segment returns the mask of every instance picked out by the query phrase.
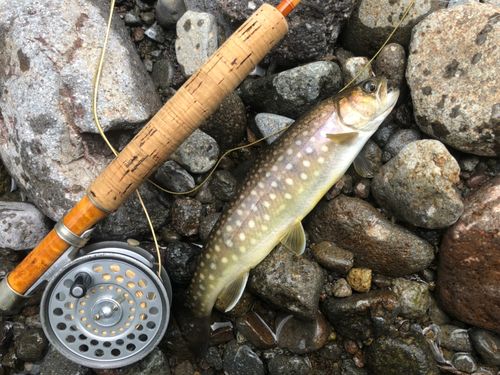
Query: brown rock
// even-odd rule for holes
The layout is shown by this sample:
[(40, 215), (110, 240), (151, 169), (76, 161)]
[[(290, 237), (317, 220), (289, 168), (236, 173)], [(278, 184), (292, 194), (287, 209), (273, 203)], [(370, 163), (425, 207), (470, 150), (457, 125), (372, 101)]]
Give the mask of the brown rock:
[(270, 329), (266, 323), (253, 311), (249, 311), (244, 315), (236, 320), (236, 326), (240, 333), (252, 344), (259, 349), (265, 349), (274, 347), (276, 344), (276, 338), (274, 334)]
[(303, 354), (310, 353), (319, 349), (324, 346), (330, 334), (329, 326), (325, 318), (322, 314), (318, 313), (313, 321), (306, 321), (292, 317), (279, 316), (276, 322), (278, 343), (280, 347), (285, 348), (296, 354)]
[(500, 334), (500, 327), (498, 323), (500, 314), (500, 177), (496, 177), (486, 183), (478, 190), (464, 201), (465, 210), (463, 215), (446, 233), (442, 241), (437, 283), (437, 295), (445, 311), (454, 317), (462, 321)]
[(210, 346), (216, 346), (222, 343), (225, 343), (234, 339), (234, 336), (233, 331), (231, 327), (222, 327), (212, 332), (210, 339)]
[(311, 252), (315, 260), (322, 266), (330, 270), (337, 272), (342, 275), (346, 274), (353, 266), (354, 262), (354, 257), (352, 253), (326, 241), (324, 241), (317, 244), (311, 244)]

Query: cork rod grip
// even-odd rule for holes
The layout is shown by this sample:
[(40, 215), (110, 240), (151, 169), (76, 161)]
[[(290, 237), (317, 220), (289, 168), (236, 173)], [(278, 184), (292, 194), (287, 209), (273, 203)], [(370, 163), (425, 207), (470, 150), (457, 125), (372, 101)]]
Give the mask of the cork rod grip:
[(91, 200), (107, 211), (114, 212), (170, 155), (179, 146), (197, 129), (208, 116), (212, 114), (234, 89), (241, 83), (260, 61), (288, 31), (286, 20), (278, 10), (270, 5), (264, 4), (238, 29), (178, 91), (137, 135), (118, 156), (88, 188), (88, 194)]

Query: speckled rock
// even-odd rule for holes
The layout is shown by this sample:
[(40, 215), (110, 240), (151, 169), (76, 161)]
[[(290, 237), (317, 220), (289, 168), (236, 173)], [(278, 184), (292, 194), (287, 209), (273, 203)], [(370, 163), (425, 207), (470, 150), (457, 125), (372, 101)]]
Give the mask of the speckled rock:
[(246, 345), (240, 345), (234, 340), (229, 342), (226, 346), (223, 357), (223, 365), (224, 373), (228, 375), (264, 375), (264, 365), (259, 357)]
[(26, 362), (33, 362), (41, 360), (44, 356), (48, 348), (49, 344), (48, 340), (45, 335), (45, 334), (41, 328), (33, 328), (25, 331), (18, 344), (17, 349), (17, 354), (18, 358)]
[(190, 172), (198, 174), (204, 173), (211, 169), (217, 162), (219, 154), (219, 148), (216, 141), (207, 134), (198, 129), (169, 157)]
[(488, 365), (500, 365), (500, 336), (493, 333), (481, 329), (473, 328), (470, 332), (470, 338), (472, 341), (474, 348), (478, 353), (483, 361), (482, 362)]
[[(287, 117), (269, 113), (260, 113), (256, 115), (255, 120), (257, 126), (264, 137), (274, 133), (287, 127), (293, 124), (294, 120)], [(273, 135), (266, 139), (266, 143), (270, 144), (280, 137), (283, 132)]]
[(173, 28), (186, 11), (185, 1), (181, 0), (159, 0), (156, 4), (155, 9), (158, 22), (162, 27), (169, 28)]
[(372, 270), (364, 268), (352, 268), (348, 273), (346, 279), (352, 289), (356, 291), (361, 293), (365, 293), (369, 291), (371, 286), (372, 274)]
[(386, 289), (380, 289), (361, 294), (355, 294), (350, 297), (338, 299), (339, 298), (329, 298), (321, 303), (321, 308), (326, 317), (340, 335), (346, 339), (361, 340), (377, 337), (387, 331), (399, 312), (399, 304), (397, 298), (394, 293)]
[(500, 69), (496, 63), (500, 58), (500, 51), (496, 46), (500, 44), (500, 21), (497, 16), (499, 7), (478, 3), (470, 3), (434, 13), (413, 29), (406, 77), (412, 93), (415, 118), (419, 127), (426, 133), (459, 150), (478, 155), (491, 156), (500, 155), (500, 135), (497, 130), (500, 123)]
[(317, 244), (311, 244), (311, 252), (316, 261), (325, 268), (336, 272), (344, 276), (353, 266), (354, 262), (354, 255), (349, 251), (343, 249), (329, 242), (325, 241)]
[[(50, 0), (40, 4), (12, 1), (0, 15), (1, 43), (0, 66), (0, 84), (3, 88), (0, 109), (3, 115), (0, 121), (0, 158), (23, 191), (30, 192), (31, 199), (51, 220), (58, 221), (79, 201), (88, 186), (111, 160), (111, 153), (101, 140), (94, 123), (90, 106), (95, 64), (101, 51), (101, 45), (106, 29), (109, 6), (103, 2), (84, 3), (77, 1)], [(114, 17), (106, 58), (111, 64), (104, 64), (99, 94), (98, 109), (101, 124), (115, 146), (124, 146), (133, 135), (134, 130), (138, 129), (161, 108), (161, 101), (120, 17)], [(133, 216), (142, 216), (142, 209), (138, 207)], [(130, 223), (128, 229), (132, 232), (135, 223)]]
[(178, 198), (174, 203), (172, 210), (172, 224), (178, 232), (185, 236), (190, 236), (198, 234), (202, 208), (202, 204), (196, 200), (191, 198)]
[(181, 167), (175, 162), (171, 160), (168, 160), (162, 165), (158, 168), (154, 175), (156, 180), (160, 186), (171, 191), (178, 192), (186, 192), (191, 190), (195, 188), (195, 183), (194, 179), (186, 170)]
[(445, 234), (440, 249), (440, 257), (438, 266), (437, 295), (445, 311), (455, 318), (478, 327), (499, 333), (498, 316), (500, 316), (500, 289), (496, 286), (500, 285), (500, 238), (497, 234), (500, 226), (500, 177), (496, 177), (486, 183), (464, 201), (464, 213), (461, 217)]
[(436, 366), (437, 364), (433, 356), (430, 348), (423, 335), (417, 332), (410, 332), (406, 334), (394, 333), (377, 339), (366, 349), (365, 356), (368, 370), (374, 375), (399, 375), (403, 374), (410, 375), (439, 375), (440, 373)]
[(51, 228), (51, 223), (36, 206), (30, 203), (14, 202), (0, 202), (0, 248), (6, 248), (14, 250), (30, 250), (37, 246), (42, 239), (48, 234)]
[(383, 76), (387, 78), (389, 90), (392, 90), (396, 88), (400, 88), (405, 78), (406, 56), (404, 48), (400, 44), (394, 43), (390, 43), (384, 47), (373, 63), (373, 69), (377, 77), (378, 76)]
[(224, 170), (217, 170), (213, 175), (212, 179), (210, 183), (210, 188), (214, 196), (218, 199), (225, 201), (229, 201), (234, 195), (236, 191), (237, 185), (237, 181), (233, 175), (229, 172)]
[(222, 359), (219, 353), (219, 351), (217, 347), (213, 346), (208, 349), (206, 357), (207, 362), (209, 365), (211, 367), (218, 371), (222, 370), (223, 366), (222, 365)]
[[(373, 70), (371, 65), (369, 64), (369, 60), (365, 57), (351, 57), (345, 61), (345, 62), (342, 66), (342, 71), (344, 75), (344, 85), (349, 84), (362, 70), (362, 72), (351, 85), (355, 85), (374, 76)], [(368, 64), (368, 68), (364, 69), (367, 64)]]
[(434, 258), (434, 252), (431, 245), (406, 229), (392, 223), (384, 217), (373, 207), (368, 203), (362, 200), (341, 195), (332, 200), (320, 202), (308, 217), (306, 224), (312, 242), (330, 241), (353, 253), (356, 267), (362, 267), (371, 269), (375, 272), (388, 276), (400, 276), (417, 272), (428, 267)]
[(235, 323), (239, 333), (240, 333), (251, 343), (257, 348), (260, 349), (273, 348), (276, 344), (276, 337), (265, 322), (253, 311), (249, 311), (237, 319)]
[(215, 139), (222, 151), (236, 147), (244, 138), (246, 133), (246, 127), (247, 123), (245, 106), (239, 96), (234, 92), (232, 92), (219, 107), (199, 128)]
[(318, 313), (313, 321), (306, 321), (290, 316), (279, 316), (276, 322), (277, 331), (278, 347), (285, 348), (296, 354), (305, 354), (313, 352), (324, 346), (330, 334), (328, 324), (325, 318), (322, 314)]
[(177, 32), (176, 49), (176, 56), (182, 72), (186, 76), (190, 76), (195, 73), (216, 50), (218, 47), (218, 34), (216, 21), (214, 16), (210, 14), (188, 11), (178, 20), (176, 28)]
[(40, 374), (49, 375), (89, 375), (93, 372), (90, 368), (82, 366), (73, 362), (62, 355), (52, 346), (50, 346), (47, 354), (44, 358), (41, 363)]
[[(397, 2), (385, 3), (381, 12), (381, 3), (375, 0), (362, 0), (358, 4), (340, 38), (342, 44), (356, 55), (361, 56), (370, 56), (374, 55), (385, 41), (400, 20), (401, 16), (412, 2), (408, 0)], [(446, 7), (446, 3), (435, 0), (425, 2), (415, 3), (408, 15), (391, 39), (392, 43), (398, 43), (404, 47), (408, 46), (410, 41), (411, 31), (415, 25), (435, 10)]]
[(398, 155), (401, 150), (409, 144), (413, 142), (421, 139), (421, 134), (418, 130), (410, 129), (403, 129), (395, 132), (388, 140), (384, 148), (382, 156), (382, 161), (385, 163), (394, 157)]
[(214, 212), (204, 217), (200, 220), (199, 232), (201, 240), (205, 243), (209, 240), (209, 236), (214, 226), (218, 220), (221, 214), (220, 212)]
[(399, 315), (408, 319), (415, 319), (422, 318), (427, 312), (431, 304), (430, 294), (428, 284), (418, 282), (401, 278), (398, 278), (393, 280), (391, 289), (397, 297), (401, 307)]
[(305, 357), (295, 356), (277, 355), (268, 363), (269, 371), (269, 375), (305, 375), (309, 374), (312, 370), (312, 366), (309, 358)]
[(323, 273), (321, 268), (316, 262), (309, 260), (306, 256), (297, 257), (280, 245), (267, 256), (258, 266), (251, 270), (248, 285), (253, 293), (281, 309), (283, 309), (300, 318), (309, 319), (315, 319), (318, 307), (318, 303), (323, 284)]
[(189, 244), (178, 241), (174, 241), (167, 244), (164, 257), (162, 258), (164, 266), (172, 282), (179, 285), (187, 285), (191, 280), (198, 262), (200, 253), (199, 249)]
[(335, 297), (339, 298), (343, 298), (348, 297), (352, 295), (352, 289), (346, 279), (342, 278), (341, 278), (336, 281), (332, 288), (332, 292)]
[(296, 119), (312, 108), (321, 101), (337, 93), (342, 88), (342, 75), (340, 69), (336, 63), (325, 61), (312, 63), (269, 76), (256, 79), (247, 79), (241, 86), (241, 97), (244, 103), (253, 107), (257, 110), (281, 115)]
[(407, 222), (416, 226), (432, 229), (445, 228), (455, 223), (463, 212), (463, 205), (460, 194), (454, 185), (459, 181), (460, 170), (457, 162), (450, 154), (441, 142), (433, 140), (415, 141), (408, 145), (394, 158), (382, 167), (372, 181), (372, 192), (378, 204), (399, 219)]
[(441, 325), (438, 330), (437, 341), (440, 346), (447, 348), (453, 351), (460, 352), (472, 352), (473, 348), (470, 336), (469, 335), (469, 330), (465, 329), (452, 325)]

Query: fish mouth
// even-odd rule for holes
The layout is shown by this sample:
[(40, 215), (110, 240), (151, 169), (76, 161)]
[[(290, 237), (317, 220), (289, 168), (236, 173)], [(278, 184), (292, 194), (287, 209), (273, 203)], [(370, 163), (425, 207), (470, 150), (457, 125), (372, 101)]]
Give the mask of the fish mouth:
[(378, 92), (378, 100), (382, 109), (382, 113), (384, 116), (390, 112), (394, 107), (398, 99), (400, 91), (398, 88), (388, 93), (387, 79), (385, 77), (381, 77), (382, 79)]

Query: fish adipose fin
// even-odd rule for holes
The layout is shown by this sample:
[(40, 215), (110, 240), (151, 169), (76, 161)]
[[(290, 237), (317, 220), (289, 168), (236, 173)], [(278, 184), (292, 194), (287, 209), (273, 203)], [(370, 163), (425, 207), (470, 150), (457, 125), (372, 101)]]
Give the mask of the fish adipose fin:
[(365, 178), (371, 178), (375, 175), (375, 171), (372, 166), (371, 164), (364, 154), (358, 154), (358, 155), (354, 161), (353, 164), (356, 171), (359, 175)]
[(229, 311), (234, 308), (234, 307), (241, 297), (243, 293), (249, 276), (249, 271), (237, 277), (233, 282), (226, 286), (218, 297), (221, 301), (226, 309), (225, 312)]
[(282, 233), (281, 242), (285, 247), (297, 255), (301, 255), (305, 250), (306, 240), (304, 230), (300, 221), (292, 226)]
[(351, 145), (357, 138), (359, 133), (357, 132), (346, 132), (348, 133), (327, 134), (326, 135), (327, 138), (338, 144), (345, 145)]

